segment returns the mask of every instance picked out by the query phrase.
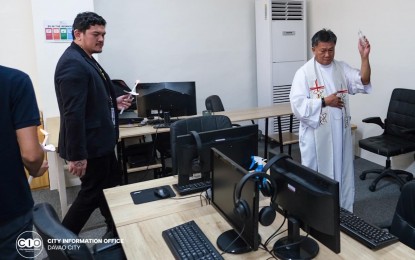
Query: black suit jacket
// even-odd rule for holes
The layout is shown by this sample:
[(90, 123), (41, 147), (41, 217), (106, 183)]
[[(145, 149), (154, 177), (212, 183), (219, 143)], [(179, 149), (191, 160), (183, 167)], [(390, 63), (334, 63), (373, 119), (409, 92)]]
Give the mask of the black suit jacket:
[[(110, 79), (108, 75), (98, 64), (95, 59), (91, 58), (76, 44), (72, 43), (66, 50), (58, 61), (55, 72), (55, 89), (60, 112), (60, 129), (58, 149), (59, 156), (67, 160), (72, 161), (95, 158), (110, 154), (114, 150), (118, 137), (118, 114), (114, 90)], [(110, 96), (112, 99), (112, 106), (114, 110), (116, 125), (113, 124), (111, 113)]]

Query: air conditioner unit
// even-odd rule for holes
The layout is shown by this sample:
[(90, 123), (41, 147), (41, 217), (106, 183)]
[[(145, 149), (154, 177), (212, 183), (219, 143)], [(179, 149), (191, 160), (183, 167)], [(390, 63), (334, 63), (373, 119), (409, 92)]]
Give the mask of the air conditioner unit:
[[(257, 67), (257, 88), (258, 106), (268, 106), (277, 103), (282, 103), (289, 102), (289, 94), (293, 78), (296, 72), (307, 60), (307, 35), (306, 0), (256, 0), (255, 3)], [(278, 123), (276, 118), (272, 118), (269, 124), (269, 133), (274, 133), (278, 132)], [(289, 129), (289, 116), (281, 118), (282, 126), (282, 130), (285, 131)], [(294, 120), (294, 129), (298, 129), (298, 121)], [(264, 130), (265, 125), (262, 123), (259, 127)]]

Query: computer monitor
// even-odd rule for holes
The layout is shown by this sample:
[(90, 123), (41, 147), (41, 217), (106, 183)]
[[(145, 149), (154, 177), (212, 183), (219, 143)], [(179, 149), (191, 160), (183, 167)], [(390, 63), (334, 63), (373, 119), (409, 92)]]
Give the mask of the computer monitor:
[[(273, 250), (277, 257), (283, 259), (310, 259), (317, 255), (319, 250), (319, 246), (311, 237), (299, 236), (301, 228), (330, 249), (336, 253), (340, 252), (340, 226), (339, 213), (340, 209), (339, 202), (339, 184), (338, 182), (296, 162), (287, 155), (286, 157), (278, 160), (270, 166), (270, 175), (276, 181), (277, 189), (276, 205), (279, 212), (288, 217), (288, 236), (282, 238), (275, 243)], [(274, 154), (270, 151), (269, 162), (274, 159), (274, 156), (282, 156), (282, 154)]]
[(175, 147), (177, 158), (178, 186), (182, 186), (193, 183), (210, 181), (212, 168), (211, 161), (211, 148), (215, 147), (223, 149), (226, 147), (230, 149), (239, 150), (232, 158), (244, 167), (249, 167), (250, 160), (250, 156), (257, 155), (258, 151), (258, 125), (249, 125), (202, 132), (197, 133), (200, 140), (200, 146), (199, 148), (194, 136), (190, 134), (179, 136), (177, 138)]
[[(236, 254), (243, 253), (258, 249), (261, 239), (258, 232), (259, 214), (259, 190), (258, 179), (253, 178), (248, 180), (243, 186), (240, 198), (244, 200), (249, 208), (249, 216), (242, 220), (234, 211), (235, 205), (234, 196), (235, 188), (243, 177), (249, 173), (246, 167), (240, 165), (248, 165), (250, 158), (243, 154), (239, 153), (241, 151), (228, 148), (212, 148), (213, 173), (212, 174), (212, 204), (215, 208), (232, 227), (233, 229), (226, 231), (219, 236), (217, 240), (218, 247), (223, 251)], [(232, 155), (237, 158), (238, 163), (230, 158)]]
[(136, 88), (136, 92), (139, 94), (136, 98), (137, 110), (138, 116), (150, 118), (156, 116), (163, 117), (165, 112), (169, 112), (171, 117), (197, 115), (195, 82), (161, 82), (159, 83), (139, 83)]

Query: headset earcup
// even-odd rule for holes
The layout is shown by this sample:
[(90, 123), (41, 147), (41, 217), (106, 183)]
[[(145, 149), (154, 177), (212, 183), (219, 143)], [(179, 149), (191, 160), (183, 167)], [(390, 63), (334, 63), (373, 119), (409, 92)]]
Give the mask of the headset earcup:
[(261, 182), (261, 189), (260, 189), (262, 194), (267, 197), (271, 197), (272, 193), (273, 193), (272, 186), (267, 180), (268, 179), (263, 178)]
[(260, 224), (264, 226), (267, 226), (271, 225), (274, 221), (276, 217), (276, 212), (271, 206), (267, 206), (267, 207), (262, 208), (259, 213), (259, 220)]
[(235, 215), (236, 215), (242, 220), (246, 220), (250, 215), (250, 211), (248, 203), (244, 200), (240, 200), (235, 204), (234, 211)]

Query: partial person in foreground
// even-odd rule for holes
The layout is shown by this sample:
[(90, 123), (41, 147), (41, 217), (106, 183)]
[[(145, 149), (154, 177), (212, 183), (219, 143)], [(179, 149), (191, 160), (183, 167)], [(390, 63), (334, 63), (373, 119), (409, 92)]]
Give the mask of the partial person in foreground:
[(60, 130), (58, 150), (60, 156), (68, 162), (69, 173), (81, 178), (81, 188), (75, 200), (63, 220), (62, 224), (76, 234), (80, 232), (94, 210), (99, 207), (107, 225), (107, 233), (103, 236), (106, 238), (116, 236), (116, 231), (102, 190), (121, 184), (121, 177), (115, 153), (115, 146), (117, 142), (119, 133), (118, 126), (118, 111), (130, 107), (132, 99), (127, 94), (116, 98), (110, 77), (94, 58), (91, 54), (102, 53), (106, 32), (105, 28), (106, 22), (102, 17), (92, 12), (84, 12), (77, 15), (73, 24), (73, 41), (62, 55), (57, 64), (55, 72), (55, 88), (60, 114)]
[(360, 70), (353, 68), (344, 62), (334, 60), (337, 37), (331, 30), (322, 29), (312, 37), (311, 44), (314, 57), (310, 60), (297, 71), (293, 80), (290, 96), (291, 107), (295, 115), (300, 121), (299, 142), (302, 164), (327, 176), (339, 182), (340, 190), (340, 206), (352, 212), (355, 193), (354, 179), (353, 151), (349, 97), (357, 93), (369, 93), (373, 90), (370, 82), (371, 72), (369, 60), (370, 44), (366, 37), (359, 39), (358, 48), (361, 59), (361, 65)]
[(17, 238), (22, 238), (27, 239), (32, 238), (33, 222), (33, 217), (32, 210), (34, 203), (26, 174), (24, 169), (26, 168), (30, 176), (37, 177), (42, 176), (48, 168), (48, 163), (44, 159), (44, 152), (38, 139), (37, 128), (40, 124), (40, 115), (32, 83), (28, 75), (21, 71), (3, 66), (0, 66), (0, 86), (2, 93), (0, 96), (0, 164), (2, 168), (0, 172), (1, 179), (0, 184), (0, 250), (2, 259), (19, 259), (24, 257), (33, 258), (34, 256), (33, 252), (25, 252), (23, 257), (18, 251)]

